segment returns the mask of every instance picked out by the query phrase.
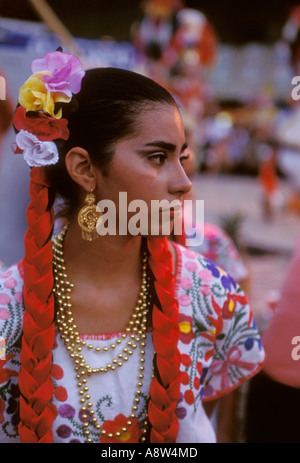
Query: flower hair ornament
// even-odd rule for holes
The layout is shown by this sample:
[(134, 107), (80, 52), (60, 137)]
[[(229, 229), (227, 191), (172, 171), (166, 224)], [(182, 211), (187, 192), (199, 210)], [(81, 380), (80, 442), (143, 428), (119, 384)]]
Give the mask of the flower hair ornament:
[(13, 123), (17, 132), (16, 139), (16, 144), (13, 148), (15, 153), (22, 153), (26, 162), (31, 167), (41, 167), (57, 163), (59, 158), (58, 149), (54, 140), (67, 140), (69, 136), (68, 122), (62, 115), (64, 106), (77, 105), (73, 95), (80, 91), (82, 79), (85, 75), (81, 62), (78, 57), (58, 50), (54, 52), (47, 52), (42, 58), (36, 59), (32, 62), (31, 69), (33, 74), (29, 77), (19, 91), (19, 104), (16, 110)]

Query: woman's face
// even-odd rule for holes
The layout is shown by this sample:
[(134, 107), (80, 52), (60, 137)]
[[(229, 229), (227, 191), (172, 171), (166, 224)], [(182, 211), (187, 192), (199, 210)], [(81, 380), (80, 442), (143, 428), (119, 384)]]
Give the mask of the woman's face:
[[(139, 128), (138, 133), (131, 137), (119, 141), (116, 145), (112, 162), (106, 177), (99, 174), (101, 178), (97, 183), (97, 199), (108, 199), (113, 201), (116, 206), (116, 210), (124, 212), (124, 203), (119, 204), (120, 192), (127, 198), (127, 207), (133, 201), (139, 200), (147, 206), (149, 225), (153, 209), (153, 200), (165, 200), (170, 203), (175, 200), (182, 203), (184, 195), (190, 191), (191, 184), (183, 168), (185, 159), (189, 157), (181, 116), (176, 108), (165, 104), (157, 104), (152, 109), (144, 110), (139, 117)], [(167, 214), (172, 226), (175, 216), (174, 211)], [(137, 214), (128, 212), (127, 219)]]

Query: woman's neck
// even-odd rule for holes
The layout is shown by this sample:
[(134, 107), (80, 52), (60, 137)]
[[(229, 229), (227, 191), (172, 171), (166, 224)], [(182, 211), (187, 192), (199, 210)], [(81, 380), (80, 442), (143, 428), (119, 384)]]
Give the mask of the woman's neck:
[(96, 276), (98, 281), (100, 276), (102, 282), (111, 282), (112, 277), (117, 280), (126, 274), (136, 274), (140, 272), (141, 252), (141, 245), (142, 241), (141, 237), (117, 236), (100, 236), (95, 240), (90, 242), (82, 240), (81, 231), (76, 223), (71, 222), (66, 235), (64, 249), (64, 257), (67, 268), (71, 270), (74, 277), (89, 278), (91, 282)]

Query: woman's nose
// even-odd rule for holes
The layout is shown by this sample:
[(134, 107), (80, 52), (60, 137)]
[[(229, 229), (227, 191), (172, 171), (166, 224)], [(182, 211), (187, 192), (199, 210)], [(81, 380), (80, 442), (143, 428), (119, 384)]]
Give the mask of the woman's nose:
[(183, 195), (187, 194), (191, 189), (192, 188), (192, 184), (190, 180), (186, 174), (181, 164), (182, 163), (178, 163), (174, 168), (170, 182), (169, 187), (169, 192), (174, 195), (174, 194), (179, 195), (177, 194)]

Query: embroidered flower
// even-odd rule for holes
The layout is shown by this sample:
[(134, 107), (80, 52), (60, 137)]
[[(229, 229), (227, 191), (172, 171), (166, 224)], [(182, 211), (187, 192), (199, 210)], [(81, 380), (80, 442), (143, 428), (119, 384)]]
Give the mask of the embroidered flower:
[(19, 148), (23, 150), (24, 158), (30, 167), (36, 167), (48, 165), (57, 163), (59, 156), (57, 147), (53, 141), (43, 142), (38, 139), (35, 135), (24, 130), (21, 130), (16, 137), (16, 141)]
[[(106, 420), (103, 424), (102, 429), (106, 431), (105, 435), (101, 435), (100, 440), (101, 443), (137, 443), (141, 436), (141, 430), (139, 426), (139, 423), (137, 419), (131, 419), (132, 424), (129, 426), (126, 424), (129, 418), (127, 418), (122, 414), (118, 414), (114, 420)], [(111, 438), (106, 436), (110, 433), (115, 434), (120, 431), (120, 436), (118, 437), (115, 436)], [(123, 432), (122, 431), (123, 426), (127, 428), (127, 431)]]
[(8, 320), (10, 317), (10, 313), (7, 309), (3, 308), (0, 307), (0, 320)]
[(11, 276), (12, 272), (11, 270), (5, 270), (5, 271), (0, 273), (0, 277), (3, 278), (7, 278)]
[(205, 296), (209, 296), (211, 293), (211, 287), (208, 285), (201, 285), (199, 289), (201, 293)]
[(58, 407), (58, 411), (59, 415), (63, 417), (64, 418), (73, 418), (75, 415), (75, 410), (71, 405), (67, 404), (63, 404)]
[(0, 304), (5, 305), (9, 304), (11, 302), (11, 298), (7, 295), (3, 293), (0, 293)]
[(72, 433), (72, 430), (69, 426), (65, 425), (61, 425), (57, 428), (56, 432), (58, 436), (64, 439), (70, 437)]
[(184, 419), (186, 417), (187, 413), (187, 412), (186, 408), (182, 407), (178, 407), (175, 409), (175, 413), (178, 419)]
[(82, 68), (81, 60), (76, 56), (58, 51), (50, 53), (46, 53), (42, 58), (35, 59), (32, 63), (31, 69), (33, 73), (43, 73), (43, 81), (45, 82), (45, 86), (48, 91), (52, 93), (60, 93), (65, 94), (67, 98), (72, 98), (72, 93), (75, 94), (80, 91), (81, 83), (83, 77), (85, 73)]
[(234, 289), (237, 285), (236, 282), (231, 276), (227, 274), (228, 275), (224, 275), (221, 277), (221, 281), (224, 288), (229, 290), (230, 292), (233, 286)]
[(192, 405), (194, 403), (194, 399), (195, 400), (193, 391), (190, 389), (186, 391), (185, 390), (184, 397), (185, 401), (190, 405)]
[(15, 288), (16, 284), (17, 286), (17, 281), (13, 278), (11, 277), (4, 281), (4, 287), (7, 289), (11, 289)]
[(10, 359), (15, 357), (15, 355), (13, 354), (8, 354), (10, 355), (6, 355), (5, 359), (2, 360), (1, 358), (0, 363), (0, 384), (1, 384), (5, 382), (10, 378), (14, 376), (18, 376), (18, 372), (14, 370), (6, 368), (4, 368), (5, 363)]
[(193, 286), (193, 282), (192, 282), (191, 278), (187, 277), (183, 277), (181, 281), (181, 287), (185, 290), (189, 289)]
[(188, 367), (191, 366), (192, 362), (192, 361), (191, 357), (187, 354), (181, 354), (181, 362), (184, 366)]
[(190, 272), (196, 272), (198, 268), (198, 264), (194, 261), (187, 261), (185, 265), (186, 269)]
[(224, 302), (223, 309), (223, 318), (226, 319), (232, 319), (235, 311), (236, 305), (236, 300), (234, 296), (228, 293), (226, 301)]
[(201, 280), (206, 283), (208, 283), (212, 280), (212, 276), (210, 272), (206, 269), (199, 271), (198, 275)]
[(189, 306), (191, 303), (191, 298), (190, 296), (186, 294), (182, 294), (182, 295), (178, 297), (178, 301), (180, 305), (185, 306)]
[(22, 291), (17, 291), (14, 295), (15, 301), (18, 303), (23, 303), (23, 295)]
[(14, 118), (14, 126), (18, 131), (23, 130), (34, 134), (39, 140), (44, 141), (50, 141), (56, 139), (60, 139), (67, 140), (69, 136), (68, 123), (67, 119), (58, 119), (50, 117), (41, 112), (30, 113), (30, 115), (26, 115), (26, 110), (23, 106), (19, 106), (16, 111)]
[(193, 318), (180, 313), (179, 316), (179, 321), (180, 339), (183, 343), (188, 344), (189, 344), (194, 337), (193, 326)]
[(185, 385), (188, 385), (190, 380), (190, 378), (187, 372), (183, 371), (181, 371), (180, 374), (180, 382)]
[(55, 364), (52, 367), (51, 372), (52, 376), (56, 379), (58, 380), (63, 378), (64, 374), (64, 372), (62, 368), (59, 365)]
[(210, 271), (213, 276), (218, 278), (220, 274), (220, 270), (218, 266), (211, 261), (208, 260), (207, 263), (206, 268)]
[(54, 394), (57, 400), (63, 402), (67, 400), (68, 396), (68, 394), (66, 388), (62, 386), (57, 386), (59, 387), (56, 387)]

